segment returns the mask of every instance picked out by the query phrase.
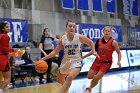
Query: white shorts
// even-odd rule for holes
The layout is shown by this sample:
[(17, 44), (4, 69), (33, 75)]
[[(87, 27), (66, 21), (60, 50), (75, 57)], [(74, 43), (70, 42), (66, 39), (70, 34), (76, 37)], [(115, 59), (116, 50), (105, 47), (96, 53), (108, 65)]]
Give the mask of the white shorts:
[(75, 68), (81, 68), (83, 66), (82, 63), (82, 59), (77, 60), (76, 58), (76, 60), (72, 59), (69, 60), (65, 61), (67, 60), (63, 60), (59, 69), (61, 74), (68, 74), (70, 69)]

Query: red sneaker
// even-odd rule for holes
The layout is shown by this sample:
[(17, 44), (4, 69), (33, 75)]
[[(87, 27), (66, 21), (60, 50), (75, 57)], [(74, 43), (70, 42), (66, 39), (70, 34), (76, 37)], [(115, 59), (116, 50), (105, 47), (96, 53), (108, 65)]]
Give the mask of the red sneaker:
[(91, 93), (91, 88), (86, 88), (84, 92), (82, 93)]

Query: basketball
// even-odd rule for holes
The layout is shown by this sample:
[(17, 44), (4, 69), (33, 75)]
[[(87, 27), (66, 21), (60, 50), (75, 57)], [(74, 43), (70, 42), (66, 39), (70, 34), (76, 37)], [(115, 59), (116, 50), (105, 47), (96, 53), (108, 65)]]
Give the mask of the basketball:
[(45, 73), (46, 72), (48, 68), (48, 63), (47, 65), (46, 61), (42, 60), (37, 60), (39, 61), (35, 62), (35, 70), (39, 73)]

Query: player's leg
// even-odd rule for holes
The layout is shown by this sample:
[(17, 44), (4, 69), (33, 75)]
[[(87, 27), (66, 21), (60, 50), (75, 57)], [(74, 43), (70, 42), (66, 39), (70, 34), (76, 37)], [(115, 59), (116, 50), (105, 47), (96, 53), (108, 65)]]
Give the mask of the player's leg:
[(51, 76), (51, 71), (52, 63), (52, 59), (51, 58), (46, 61), (48, 65), (47, 73), (47, 77), (46, 81), (49, 83), (53, 82), (53, 81), (50, 76)]
[[(99, 62), (95, 61), (90, 68), (89, 72), (88, 70), (88, 76), (87, 74), (88, 79), (93, 79), (93, 77), (97, 74), (99, 70), (99, 65), (101, 65), (97, 63)], [(92, 88), (89, 86), (89, 88), (88, 86), (84, 92), (85, 93), (90, 93), (90, 92)], [(92, 81), (91, 82), (92, 84)], [(96, 81), (96, 83), (97, 83), (97, 82)]]
[(65, 83), (65, 79), (67, 75), (68, 74), (61, 74), (59, 70), (58, 73), (57, 78), (57, 82), (63, 85), (64, 81)]
[(3, 79), (2, 71), (0, 71), (0, 87), (2, 85)]
[(1, 87), (3, 83), (3, 78), (2, 71), (0, 71), (0, 93), (4, 92), (3, 91), (2, 87)]
[(0, 82), (4, 81), (3, 80), (2, 70), (1, 72), (0, 70)]
[[(100, 71), (95, 75), (93, 75), (89, 88), (88, 86), (84, 92), (85, 93), (90, 93), (92, 88), (93, 88), (97, 85), (99, 81), (104, 75), (104, 73)], [(87, 77), (90, 79), (91, 79), (91, 76)], [(95, 73), (94, 70), (93, 72)]]
[(3, 76), (4, 80), (2, 85), (1, 88), (4, 89), (5, 89), (8, 84), (10, 83), (11, 75), (11, 70), (5, 72), (3, 72)]
[(96, 75), (98, 71), (97, 71), (90, 69), (88, 72), (88, 76), (87, 74), (88, 79), (93, 79), (94, 75)]
[[(92, 66), (90, 72), (89, 70), (89, 74), (88, 78), (91, 79), (92, 79), (90, 86), (88, 87), (84, 93), (90, 93), (91, 89), (97, 85), (99, 81), (109, 69), (110, 68), (112, 63), (104, 63), (100, 64), (100, 67), (95, 66), (97, 65)], [(91, 77), (92, 73), (94, 73), (94, 70), (93, 72), (91, 71), (95, 69), (98, 70), (95, 68), (99, 68), (99, 70), (97, 74), (93, 75), (93, 78), (92, 75)], [(92, 67), (93, 67), (93, 68), (92, 69)]]
[(11, 76), (11, 70), (3, 72), (2, 72), (4, 80), (3, 81), (0, 86), (0, 93), (4, 93), (4, 90), (10, 82)]
[(91, 89), (97, 85), (99, 81), (104, 75), (105, 73), (100, 71), (95, 75), (94, 76), (91, 82), (90, 87)]
[(6, 60), (4, 61), (3, 62), (0, 67), (1, 69), (2, 74), (3, 78), (3, 82), (1, 83), (0, 88), (1, 93), (3, 93), (3, 91), (7, 86), (10, 82), (11, 78), (11, 73), (10, 64), (7, 62), (10, 60), (5, 57), (2, 57)]
[(93, 76), (90, 87), (91, 88), (95, 87), (98, 83), (99, 81), (110, 68), (112, 63), (102, 63), (100, 66), (99, 72), (95, 75)]
[(61, 93), (67, 93), (69, 88), (71, 84), (73, 79), (80, 73), (80, 69), (82, 68), (72, 68), (69, 72), (69, 73), (62, 87)]
[[(94, 75), (96, 75), (98, 71), (97, 71), (90, 69), (88, 72), (88, 76), (87, 74), (88, 79), (93, 79)], [(92, 88), (90, 86), (86, 88), (84, 92), (85, 93), (90, 93), (90, 92)], [(92, 81), (91, 82), (92, 84)]]

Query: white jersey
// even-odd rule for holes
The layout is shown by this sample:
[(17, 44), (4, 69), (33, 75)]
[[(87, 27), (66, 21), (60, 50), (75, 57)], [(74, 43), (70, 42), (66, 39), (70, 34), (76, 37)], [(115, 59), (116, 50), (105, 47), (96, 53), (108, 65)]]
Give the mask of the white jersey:
[(60, 72), (63, 73), (67, 74), (69, 69), (77, 67), (81, 67), (82, 65), (81, 61), (82, 61), (81, 54), (81, 50), (80, 46), (81, 48), (81, 43), (79, 39), (79, 35), (80, 34), (76, 33), (75, 32), (73, 40), (71, 41), (68, 40), (67, 35), (63, 35), (62, 38), (62, 42), (64, 49), (64, 54), (62, 62), (60, 68)]
[(73, 40), (71, 41), (68, 40), (67, 35), (64, 35), (62, 38), (62, 43), (64, 47), (64, 58), (73, 58), (71, 59), (75, 58), (79, 58), (81, 55), (80, 51), (81, 49), (80, 50), (81, 43), (79, 39), (79, 34), (75, 33), (74, 36)]

